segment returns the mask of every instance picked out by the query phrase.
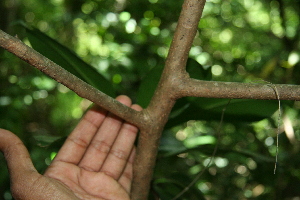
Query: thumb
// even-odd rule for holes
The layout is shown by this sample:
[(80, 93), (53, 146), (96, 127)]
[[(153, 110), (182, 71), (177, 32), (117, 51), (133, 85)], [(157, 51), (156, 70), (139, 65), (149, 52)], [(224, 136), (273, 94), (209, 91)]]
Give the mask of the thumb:
[(16, 189), (19, 187), (26, 185), (27, 180), (28, 182), (28, 178), (32, 175), (37, 173), (36, 169), (34, 167), (29, 154), (26, 148), (20, 139), (15, 135), (11, 132), (3, 129), (0, 129), (0, 151), (2, 151), (7, 162), (8, 169), (10, 174), (12, 189)]

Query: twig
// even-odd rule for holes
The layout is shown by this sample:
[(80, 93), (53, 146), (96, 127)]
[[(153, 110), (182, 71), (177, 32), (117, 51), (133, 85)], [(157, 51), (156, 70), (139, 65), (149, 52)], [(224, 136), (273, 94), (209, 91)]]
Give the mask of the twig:
[(281, 113), (281, 106), (279, 93), (277, 89), (276, 85), (275, 85), (271, 83), (269, 84), (267, 84), (271, 87), (272, 87), (278, 100), (278, 113), (277, 126), (276, 143), (276, 153), (274, 167), (274, 175), (276, 172), (278, 162), (279, 146), (279, 139), (280, 129)]

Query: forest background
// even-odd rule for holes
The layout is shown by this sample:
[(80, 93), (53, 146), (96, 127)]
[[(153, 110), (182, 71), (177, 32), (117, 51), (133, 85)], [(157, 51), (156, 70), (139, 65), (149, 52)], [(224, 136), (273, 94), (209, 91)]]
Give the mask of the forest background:
[[(300, 172), (299, 143), (299, 102), (281, 101), (281, 115), (279, 131), (279, 152), (277, 172), (273, 174), (276, 151), (276, 143), (278, 116), (278, 101), (248, 100), (232, 100), (226, 109), (222, 128), (218, 137), (218, 128), (223, 110), (229, 100), (185, 98), (177, 103), (163, 134), (152, 185), (151, 196), (159, 196), (163, 199), (171, 199), (190, 183), (197, 174), (202, 171), (210, 160), (214, 148), (218, 142), (218, 150), (212, 163), (196, 183), (181, 199), (273, 199), (300, 200)], [(26, 43), (32, 45), (22, 24), (35, 27), (74, 51), (85, 61), (90, 64), (109, 81), (110, 95), (125, 94), (144, 107), (148, 104), (167, 55), (183, 1), (154, 0), (144, 1), (137, 0), (125, 1), (120, 0), (112, 1), (57, 0), (45, 1), (29, 0), (23, 1), (5, 0), (0, 2), (0, 28), (12, 35), (16, 35)], [(204, 80), (243, 82), (262, 84), (275, 83), (300, 85), (300, 23), (300, 0), (262, 0), (211, 0), (206, 3), (197, 35), (192, 46), (187, 67), (190, 74), (193, 78)], [(0, 49), (0, 126), (17, 134), (25, 143), (38, 170), (43, 172), (54, 156), (63, 141), (89, 106), (90, 102), (79, 97), (73, 92), (43, 74), (4, 50)], [(3, 156), (0, 156), (0, 199), (12, 199), (9, 189), (9, 179)]]

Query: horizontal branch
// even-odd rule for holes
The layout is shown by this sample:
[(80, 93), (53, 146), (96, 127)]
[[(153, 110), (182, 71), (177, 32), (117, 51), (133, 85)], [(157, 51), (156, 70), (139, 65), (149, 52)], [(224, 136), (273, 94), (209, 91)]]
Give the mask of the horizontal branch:
[(197, 97), (218, 98), (243, 99), (247, 99), (276, 100), (278, 99), (283, 100), (289, 100), (300, 101), (300, 85), (271, 84), (271, 83), (262, 84), (258, 83), (247, 83), (227, 82), (205, 81), (188, 78), (185, 80), (181, 81), (181, 83), (178, 87), (177, 95), (180, 97), (191, 96)]
[(0, 30), (0, 46), (36, 68), (55, 80), (60, 83), (72, 90), (78, 95), (83, 98), (85, 98), (100, 106), (131, 123), (136, 125), (139, 127), (145, 122), (143, 112), (139, 112), (132, 109), (120, 103), (114, 99), (93, 87), (61, 67), (25, 44), (17, 38), (13, 37), (6, 33)]

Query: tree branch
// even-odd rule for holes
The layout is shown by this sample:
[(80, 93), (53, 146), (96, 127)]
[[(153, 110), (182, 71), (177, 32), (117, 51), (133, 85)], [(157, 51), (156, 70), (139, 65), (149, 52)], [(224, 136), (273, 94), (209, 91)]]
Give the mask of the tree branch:
[(206, 0), (185, 0), (182, 6), (182, 10), (177, 25), (166, 61), (165, 70), (172, 73), (165, 73), (171, 76), (175, 73), (180, 74), (185, 72), (186, 60), (187, 62), (189, 52), (193, 41), (197, 32), (198, 28), (199, 21), (201, 17), (204, 7)]
[(134, 200), (145, 200), (147, 199), (154, 167), (156, 162), (156, 157), (160, 138), (164, 127), (168, 119), (169, 114), (175, 103), (176, 99), (176, 86), (181, 78), (187, 77), (188, 75), (185, 69), (186, 63), (191, 46), (195, 36), (200, 18), (205, 4), (205, 0), (185, 0), (183, 6), (175, 32), (168, 56), (166, 62), (160, 81), (152, 98), (149, 105), (145, 110), (145, 112), (149, 113), (150, 120), (147, 129), (142, 130), (139, 139), (136, 159), (134, 165), (134, 176), (131, 197)]
[(277, 90), (280, 100), (289, 100), (300, 101), (300, 85), (271, 84), (267, 83), (266, 84), (250, 83), (223, 82), (209, 81), (205, 81), (188, 78), (182, 81), (181, 84), (177, 85), (177, 89), (176, 91), (180, 97), (191, 96), (197, 97), (218, 98), (243, 99), (254, 99), (269, 100), (273, 99), (277, 100), (278, 98), (276, 94)]
[(53, 62), (36, 51), (25, 44), (17, 38), (11, 36), (0, 30), (0, 46), (18, 57), (41, 71), (49, 76), (58, 82), (64, 85), (75, 92), (79, 96), (87, 99), (102, 107), (118, 116), (139, 127), (143, 126), (146, 120), (146, 116), (143, 111), (141, 112), (136, 111), (124, 105), (88, 84)]
[(201, 17), (204, 7), (206, 0), (185, 0), (182, 9), (170, 49), (160, 81), (148, 108), (147, 108), (150, 115), (156, 119), (166, 115), (165, 113), (169, 113), (166, 108), (172, 109), (173, 108), (168, 106), (173, 103), (179, 97), (175, 96), (178, 95), (176, 91), (178, 85), (180, 85), (182, 80), (188, 79), (188, 74), (185, 69), (186, 63), (191, 46), (196, 34), (197, 29), (199, 21)]

